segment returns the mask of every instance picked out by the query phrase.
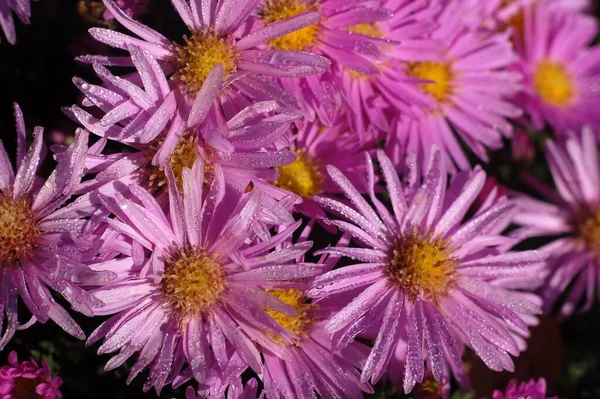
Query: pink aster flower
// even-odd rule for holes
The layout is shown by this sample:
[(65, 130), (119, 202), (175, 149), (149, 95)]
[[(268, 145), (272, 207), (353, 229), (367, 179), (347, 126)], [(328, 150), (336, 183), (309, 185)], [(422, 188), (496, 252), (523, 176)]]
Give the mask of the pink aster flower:
[(386, 39), (391, 43), (382, 43), (379, 57), (368, 57), (377, 69), (377, 73), (363, 73), (347, 68), (338, 66), (337, 72), (341, 78), (343, 98), (346, 105), (346, 116), (352, 130), (359, 133), (361, 138), (367, 139), (380, 136), (379, 132), (387, 132), (390, 128), (390, 116), (399, 111), (410, 112), (404, 100), (400, 100), (394, 93), (394, 88), (398, 79), (396, 71), (403, 68), (402, 62), (411, 61), (435, 61), (443, 47), (441, 42), (428, 39), (429, 35), (438, 27), (435, 18), (439, 13), (441, 7), (429, 0), (387, 0), (376, 3), (393, 12), (391, 19), (351, 26), (350, 30), (356, 34), (378, 39)]
[[(208, 165), (207, 178), (211, 178), (215, 165), (219, 165), (226, 184), (241, 194), (252, 181), (278, 179), (274, 168), (293, 162), (295, 155), (276, 144), (289, 128), (291, 122), (301, 117), (289, 95), (275, 85), (270, 86), (278, 101), (260, 97), (248, 85), (246, 97), (239, 96), (240, 92), (224, 95), (219, 103), (214, 102), (218, 89), (199, 97), (204, 101), (197, 102), (190, 108), (183, 103), (176, 89), (172, 89), (158, 63), (148, 51), (131, 46), (130, 50), (136, 69), (136, 76), (130, 75), (130, 81), (113, 76), (103, 65), (95, 64), (94, 68), (106, 86), (92, 85), (78, 78), (73, 80), (85, 96), (83, 103), (87, 108), (94, 107), (88, 111), (78, 106), (72, 106), (66, 112), (92, 132), (106, 139), (118, 141), (131, 147), (135, 151), (119, 154), (89, 155), (87, 161), (90, 171), (97, 171), (96, 179), (85, 182), (86, 191), (101, 187), (100, 192), (109, 196), (114, 186), (109, 182), (119, 180), (126, 185), (133, 183), (155, 190), (166, 187), (164, 167), (169, 164), (180, 184), (183, 168), (192, 166), (196, 159), (202, 158)], [(95, 211), (100, 198), (94, 193), (79, 198), (69, 209)], [(217, 76), (223, 69), (217, 66), (210, 75)], [(274, 203), (270, 209), (278, 211), (280, 207)]]
[[(17, 329), (24, 329), (37, 321), (44, 323), (51, 319), (68, 333), (80, 339), (86, 338), (84, 333), (64, 308), (55, 301), (50, 290), (60, 293), (71, 305), (74, 310), (91, 316), (93, 307), (101, 306), (101, 302), (81, 288), (79, 284), (95, 284), (108, 280), (113, 273), (107, 272), (95, 273), (82, 263), (88, 259), (87, 251), (93, 246), (85, 237), (88, 221), (75, 217), (71, 218), (58, 217), (57, 209), (69, 200), (83, 175), (88, 133), (82, 130), (78, 130), (73, 144), (56, 157), (58, 165), (45, 182), (35, 174), (44, 159), (43, 128), (35, 127), (33, 142), (30, 148), (26, 151), (25, 125), (20, 108), (15, 104), (15, 114), (17, 122), (16, 174), (4, 147), (0, 144), (0, 281), (2, 318), (6, 317), (5, 329), (0, 340), (0, 349), (8, 343)], [(21, 324), (18, 320), (18, 297), (33, 315), (27, 323)]]
[(259, 182), (259, 188), (276, 199), (283, 199), (291, 193), (303, 201), (294, 207), (295, 211), (313, 219), (326, 215), (320, 206), (312, 199), (316, 196), (332, 196), (340, 192), (338, 187), (328, 178), (325, 168), (327, 164), (333, 165), (344, 172), (353, 181), (358, 181), (364, 173), (363, 154), (365, 147), (360, 144), (355, 134), (350, 131), (344, 119), (340, 118), (332, 127), (324, 126), (320, 121), (310, 122), (303, 121), (296, 123), (291, 136), (289, 147), (295, 154), (294, 162), (278, 167), (278, 177), (272, 181), (274, 186)]
[(600, 271), (600, 180), (596, 141), (593, 132), (584, 128), (581, 139), (571, 135), (564, 143), (548, 142), (546, 149), (546, 157), (557, 191), (537, 181), (530, 182), (547, 201), (521, 196), (515, 199), (521, 209), (514, 221), (524, 227), (516, 235), (528, 238), (539, 236), (556, 238), (540, 249), (550, 254), (549, 263), (551, 274), (543, 289), (543, 296), (549, 311), (571, 284), (572, 288), (560, 310), (560, 317), (569, 317), (583, 300), (583, 306), (578, 310), (585, 311), (592, 306), (599, 281)]
[(541, 312), (533, 295), (522, 292), (518, 289), (527, 285), (535, 287), (541, 283), (537, 274), (544, 266), (545, 254), (535, 251), (507, 252), (516, 240), (501, 235), (515, 211), (515, 206), (503, 198), (488, 201), (468, 219), (464, 219), (485, 183), (485, 174), (481, 169), (457, 174), (447, 189), (447, 177), (440, 152), (434, 149), (425, 176), (421, 179), (414, 159), (409, 160), (408, 185), (402, 185), (390, 160), (379, 150), (378, 157), (387, 186), (392, 208), (391, 213), (375, 195), (375, 176), (371, 159), (367, 157), (367, 174), (370, 205), (340, 171), (333, 167), (327, 167), (331, 178), (343, 190), (351, 205), (327, 198), (317, 198), (318, 202), (335, 213), (343, 216), (345, 220), (329, 219), (325, 221), (349, 233), (361, 245), (357, 247), (332, 246), (318, 252), (349, 257), (361, 263), (336, 269), (314, 279), (307, 295), (317, 300), (352, 290), (357, 296), (327, 323), (324, 330), (332, 335), (333, 350), (345, 347), (357, 336), (373, 329), (377, 330), (375, 343), (363, 369), (361, 380), (376, 383), (386, 371), (393, 376), (403, 376), (402, 387), (406, 393), (423, 380), (426, 362), (437, 382), (447, 383), (451, 372), (464, 384), (465, 380), (461, 358), (462, 344), (468, 346), (493, 370), (514, 370), (510, 355), (519, 355), (519, 344), (512, 334), (525, 335), (528, 329), (525, 320)]
[(24, 23), (29, 24), (29, 20), (31, 13), (30, 0), (0, 0), (0, 27), (9, 43), (14, 45), (16, 42), (16, 34), (12, 12), (14, 12), (19, 19)]
[(600, 116), (597, 111), (600, 106), (600, 46), (589, 47), (598, 34), (597, 22), (593, 17), (578, 13), (567, 13), (556, 11), (544, 6), (524, 8), (524, 46), (518, 68), (524, 77), (524, 90), (518, 101), (529, 117), (534, 128), (541, 129), (546, 122), (559, 134), (565, 134), (570, 130), (580, 130), (585, 124), (600, 128)]
[(544, 378), (540, 378), (538, 381), (532, 380), (517, 385), (517, 381), (513, 379), (509, 383), (504, 393), (496, 389), (493, 394), (492, 399), (519, 399), (523, 398), (532, 399), (558, 399), (558, 397), (546, 397), (546, 382)]
[(270, 314), (287, 330), (295, 337), (293, 343), (280, 342), (290, 360), (285, 360), (265, 349), (263, 355), (265, 364), (264, 385), (265, 397), (277, 399), (293, 398), (306, 399), (315, 397), (315, 391), (319, 397), (358, 398), (364, 397), (362, 391), (373, 393), (371, 386), (360, 381), (360, 374), (356, 369), (363, 366), (368, 354), (368, 347), (358, 342), (353, 342), (339, 352), (334, 351), (329, 337), (324, 328), (330, 318), (341, 306), (334, 304), (315, 304), (311, 303), (300, 289), (289, 289), (285, 290), (271, 290), (270, 293), (296, 309), (297, 315), (293, 317), (269, 310)]
[[(507, 70), (517, 59), (512, 49), (509, 33), (489, 34), (483, 35), (472, 31), (463, 19), (464, 3), (452, 0), (447, 3), (436, 20), (440, 27), (425, 39), (443, 42), (443, 47), (434, 61), (406, 60), (393, 85), (388, 86), (390, 93), (396, 97), (396, 102), (405, 102), (411, 111), (410, 117), (396, 119), (397, 125), (394, 129), (398, 143), (404, 152), (418, 154), (420, 163), (426, 164), (433, 143), (439, 147), (449, 170), (453, 170), (455, 165), (460, 169), (469, 169), (470, 165), (455, 135), (456, 133), (480, 159), (487, 160), (486, 149), (499, 149), (502, 145), (502, 137), (511, 135), (512, 127), (508, 119), (521, 115), (521, 110), (508, 101), (508, 97), (517, 93), (521, 88), (519, 74)], [(396, 164), (401, 164), (401, 159), (394, 159)]]
[(183, 169), (183, 197), (179, 193), (175, 177), (170, 167), (165, 168), (169, 189), (169, 209), (168, 217), (150, 193), (137, 186), (131, 185), (128, 193), (103, 198), (105, 205), (117, 217), (106, 220), (110, 227), (124, 236), (114, 240), (109, 229), (104, 251), (120, 253), (120, 257), (109, 259), (93, 267), (114, 270), (118, 275), (117, 279), (95, 290), (94, 294), (106, 304), (95, 311), (95, 315), (114, 315), (100, 326), (89, 338), (88, 345), (105, 337), (98, 353), (107, 353), (120, 350), (106, 365), (107, 370), (117, 367), (138, 351), (138, 357), (130, 372), (128, 382), (145, 368), (150, 367), (150, 376), (143, 389), (147, 390), (154, 386), (158, 392), (168, 382), (180, 385), (193, 377), (201, 384), (209, 387), (213, 395), (221, 397), (226, 387), (235, 382), (248, 366), (260, 374), (264, 370), (256, 343), (285, 358), (275, 339), (291, 342), (292, 337), (263, 308), (269, 308), (291, 316), (295, 315), (295, 309), (267, 293), (266, 288), (286, 288), (300, 285), (288, 282), (320, 274), (320, 265), (294, 261), (311, 247), (312, 243), (302, 242), (271, 252), (273, 248), (289, 238), (299, 223), (288, 226), (266, 241), (256, 242), (252, 227), (262, 205), (260, 191), (254, 190), (235, 201), (226, 193), (222, 175), (218, 166), (209, 193), (202, 195), (206, 166), (200, 158), (192, 167)]
[[(289, 18), (296, 18), (308, 12), (320, 14), (320, 18), (314, 20), (311, 24), (282, 36), (264, 42), (267, 48), (274, 50), (297, 51), (310, 51), (327, 57), (336, 68), (349, 68), (360, 73), (377, 74), (377, 68), (370, 59), (378, 60), (382, 53), (380, 48), (383, 43), (389, 44), (388, 40), (361, 34), (360, 29), (392, 17), (391, 11), (381, 7), (379, 2), (367, 2), (356, 0), (345, 1), (335, 0), (264, 0), (257, 11), (256, 26), (263, 26), (284, 21)], [(279, 83), (298, 99), (308, 120), (312, 122), (318, 117), (324, 125), (330, 126), (335, 123), (343, 103), (343, 94), (340, 90), (337, 69), (320, 75), (315, 75), (299, 79), (279, 79)]]
[[(271, 87), (262, 84), (264, 76), (289, 77), (302, 77), (324, 72), (329, 67), (329, 60), (316, 54), (298, 51), (283, 51), (260, 49), (260, 44), (307, 26), (319, 19), (319, 13), (309, 12), (250, 31), (246, 27), (249, 17), (256, 9), (257, 1), (243, 2), (208, 0), (197, 1), (175, 0), (173, 5), (184, 23), (190, 30), (190, 36), (184, 36), (184, 44), (173, 43), (160, 33), (130, 18), (111, 0), (104, 0), (106, 7), (123, 26), (140, 38), (133, 37), (103, 28), (92, 28), (89, 33), (99, 41), (119, 49), (128, 50), (132, 44), (148, 51), (160, 62), (163, 69), (187, 96), (190, 101), (204, 101), (205, 91), (250, 84), (255, 86), (260, 92), (268, 93)], [(86, 61), (131, 65), (130, 57), (117, 57), (91, 56), (81, 58)], [(215, 84), (213, 80), (209, 81), (209, 76), (218, 64), (222, 68), (220, 78), (215, 87), (207, 87)]]
[(29, 361), (18, 362), (17, 353), (13, 350), (9, 355), (8, 359), (9, 365), (2, 366), (0, 369), (0, 397), (3, 399), (19, 399), (26, 398), (52, 399), (63, 396), (59, 389), (62, 384), (62, 379), (59, 377), (52, 377), (48, 363), (44, 360), (41, 367), (38, 364), (32, 357)]

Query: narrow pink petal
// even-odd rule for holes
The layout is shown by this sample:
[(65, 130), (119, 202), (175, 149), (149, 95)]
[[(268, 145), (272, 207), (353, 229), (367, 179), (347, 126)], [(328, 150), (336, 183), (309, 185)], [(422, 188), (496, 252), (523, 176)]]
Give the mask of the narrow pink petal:
[(317, 22), (320, 18), (320, 14), (315, 12), (307, 12), (293, 16), (288, 19), (269, 24), (262, 28), (258, 29), (246, 36), (236, 43), (236, 47), (242, 50), (246, 50), (268, 41), (274, 38), (280, 37), (303, 28)]
[(37, 171), (41, 161), (41, 156), (43, 145), (43, 129), (37, 126), (34, 130), (34, 139), (32, 144), (17, 172), (13, 189), (13, 197), (18, 198), (23, 195), (28, 193), (32, 187), (35, 180)]

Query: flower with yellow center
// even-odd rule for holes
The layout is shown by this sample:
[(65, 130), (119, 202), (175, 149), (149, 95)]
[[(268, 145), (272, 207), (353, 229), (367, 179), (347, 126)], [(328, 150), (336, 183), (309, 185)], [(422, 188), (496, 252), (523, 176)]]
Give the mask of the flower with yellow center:
[(323, 168), (317, 160), (312, 156), (308, 154), (305, 148), (296, 151), (296, 160), (291, 164), (282, 166), (278, 168), (279, 175), (278, 179), (274, 182), (275, 186), (288, 190), (304, 198), (311, 198), (321, 193), (324, 180)]
[[(306, 12), (318, 11), (317, 5), (308, 0), (269, 0), (262, 10), (260, 16), (264, 23), (267, 24), (283, 21)], [(319, 28), (317, 22), (310, 25), (280, 37), (269, 40), (270, 47), (276, 50), (297, 51), (304, 51), (309, 46), (317, 41), (319, 36)]]
[(580, 241), (584, 243), (588, 251), (589, 251), (600, 256), (600, 208), (582, 213), (575, 221), (574, 228)]
[(551, 105), (563, 108), (569, 106), (572, 102), (576, 92), (574, 83), (572, 78), (566, 70), (564, 66), (559, 63), (547, 59), (542, 61), (538, 64), (534, 79), (534, 86), (537, 93), (544, 102)]
[[(168, 162), (177, 181), (177, 187), (181, 190), (183, 186), (183, 168), (191, 169), (196, 161), (200, 156), (198, 149), (198, 136), (190, 132), (186, 132), (180, 140), (171, 155)], [(149, 175), (149, 187), (163, 187), (166, 183), (166, 179), (163, 166), (152, 166)], [(162, 144), (161, 140), (150, 146), (152, 156), (156, 153)]]
[[(298, 341), (295, 343), (298, 345), (300, 341), (306, 339), (311, 325), (314, 323), (313, 316), (316, 306), (306, 302), (306, 298), (304, 298), (302, 291), (295, 289), (288, 289), (284, 290), (278, 289), (267, 290), (267, 292), (276, 297), (286, 304), (294, 307), (297, 311), (297, 315), (292, 317), (270, 309), (265, 309), (281, 326), (297, 337)], [(284, 343), (284, 341), (276, 337), (275, 340), (280, 343)]]
[(6, 195), (0, 194), (0, 266), (4, 266), (12, 263), (23, 257), (27, 256), (34, 248), (36, 239), (41, 235), (41, 230), (35, 214), (32, 210), (29, 201), (23, 198), (13, 199), (11, 195)]
[(173, 310), (177, 311), (182, 318), (188, 317), (195, 317), (206, 311), (219, 300), (226, 288), (225, 279), (222, 266), (215, 256), (208, 255), (203, 248), (184, 248), (170, 255), (165, 262), (165, 270), (161, 282), (161, 288), (166, 300)]
[(395, 242), (386, 269), (388, 277), (393, 284), (400, 288), (413, 300), (419, 297), (436, 301), (442, 296), (446, 295), (455, 284), (454, 271), (459, 262), (451, 257), (451, 251), (448, 247), (447, 241), (427, 235), (423, 235), (415, 230), (404, 235)]
[(409, 63), (406, 72), (410, 77), (432, 81), (431, 83), (423, 83), (419, 85), (423, 90), (435, 98), (438, 103), (444, 103), (449, 101), (449, 96), (453, 93), (454, 85), (454, 76), (451, 65), (450, 63), (438, 62), (415, 62)]
[(181, 83), (186, 93), (194, 97), (199, 92), (212, 69), (218, 64), (222, 65), (225, 78), (236, 70), (236, 62), (238, 55), (233, 46), (226, 37), (221, 37), (207, 29), (199, 33), (193, 32), (190, 38), (184, 35), (185, 45), (174, 44), (177, 56), (174, 62), (177, 68), (176, 72), (173, 74), (172, 79)]

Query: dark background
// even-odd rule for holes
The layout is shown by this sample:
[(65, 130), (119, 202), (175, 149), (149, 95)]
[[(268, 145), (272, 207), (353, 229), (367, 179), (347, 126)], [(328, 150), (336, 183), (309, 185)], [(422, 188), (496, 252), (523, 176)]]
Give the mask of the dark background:
[[(17, 45), (11, 46), (3, 38), (0, 44), (0, 138), (10, 153), (14, 153), (14, 119), (12, 113), (12, 102), (21, 104), (29, 133), (37, 125), (46, 127), (46, 140), (48, 144), (62, 141), (61, 134), (71, 136), (77, 126), (64, 116), (60, 108), (78, 102), (78, 91), (71, 82), (73, 75), (94, 81), (90, 67), (73, 61), (74, 56), (109, 51), (94, 42), (86, 33), (87, 29), (97, 24), (81, 16), (78, 10), (79, 0), (42, 0), (33, 2), (31, 24), (27, 26), (17, 21)], [(545, 376), (553, 393), (568, 398), (600, 398), (600, 308), (597, 304), (589, 313), (574, 317), (561, 325), (549, 319), (545, 320), (534, 330), (529, 351), (518, 358), (516, 375), (521, 379)], [(103, 365), (111, 356), (96, 356), (97, 345), (86, 350), (84, 343), (70, 337), (52, 323), (44, 325), (37, 324), (25, 331), (18, 332), (13, 340), (0, 354), (0, 365), (4, 364), (10, 350), (16, 350), (22, 360), (30, 355), (49, 361), (53, 372), (65, 379), (61, 389), (65, 398), (156, 398), (154, 391), (144, 394), (141, 388), (145, 378), (145, 373), (135, 379), (129, 387), (125, 383), (128, 366), (107, 373), (103, 372)], [(522, 188), (517, 178), (520, 171), (526, 169), (544, 177), (543, 157), (538, 156), (533, 163), (517, 164), (511, 161), (509, 149), (491, 155), (492, 162), (485, 169), (501, 183), (514, 188)], [(476, 360), (471, 361), (467, 353), (466, 359), (477, 394), (456, 392), (454, 398), (469, 398), (489, 395), (494, 388), (503, 388), (511, 376), (488, 371)], [(181, 38), (183, 29), (168, 0), (156, 0), (150, 3), (150, 12), (142, 20), (173, 39)], [(99, 325), (101, 320), (75, 316), (88, 335)], [(377, 398), (401, 397), (388, 385), (377, 386)], [(183, 397), (183, 388), (176, 391), (166, 388), (160, 398)], [(549, 132), (539, 132), (534, 135), (538, 149)]]

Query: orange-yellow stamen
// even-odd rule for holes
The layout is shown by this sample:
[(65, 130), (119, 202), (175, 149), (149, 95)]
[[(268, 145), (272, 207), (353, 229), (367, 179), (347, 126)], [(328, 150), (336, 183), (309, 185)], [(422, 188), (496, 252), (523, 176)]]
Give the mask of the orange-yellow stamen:
[(29, 201), (23, 198), (13, 199), (11, 195), (6, 195), (0, 194), (0, 266), (4, 266), (16, 261), (21, 258), (27, 256), (34, 249), (36, 240), (41, 234), (41, 230), (34, 211), (31, 209), (31, 205)]
[(279, 174), (279, 178), (275, 181), (274, 185), (288, 190), (304, 198), (311, 198), (321, 193), (324, 180), (323, 168), (317, 160), (312, 156), (306, 153), (306, 149), (301, 149), (297, 151), (296, 160), (291, 164), (282, 166), (278, 168)]
[(377, 24), (373, 23), (365, 23), (352, 26), (348, 28), (348, 32), (360, 34), (371, 37), (378, 38), (382, 38), (384, 34), (381, 29)]
[(441, 297), (447, 294), (455, 284), (454, 271), (459, 262), (451, 256), (452, 252), (448, 245), (447, 241), (427, 235), (423, 235), (417, 231), (413, 230), (405, 234), (395, 242), (389, 258), (386, 271), (391, 283), (400, 288), (413, 300), (417, 298), (436, 301)]
[(447, 102), (454, 89), (454, 76), (451, 65), (450, 63), (435, 62), (431, 62), (417, 62), (409, 63), (407, 69), (408, 76), (420, 79), (432, 81), (429, 83), (423, 83), (419, 85), (423, 90), (435, 98), (438, 103)]
[(600, 255), (600, 207), (598, 209), (582, 213), (576, 220), (574, 224), (574, 228), (581, 242), (586, 246), (587, 250), (595, 254)]
[(209, 255), (203, 248), (186, 248), (169, 255), (165, 262), (165, 270), (161, 280), (162, 292), (171, 308), (179, 313), (181, 317), (195, 317), (206, 311), (215, 303), (219, 301), (226, 288), (226, 283), (223, 268), (216, 257)]
[[(276, 289), (266, 291), (283, 302), (294, 307), (297, 311), (297, 315), (293, 317), (285, 315), (271, 309), (265, 309), (281, 326), (298, 338), (297, 345), (302, 340), (306, 339), (310, 330), (310, 326), (314, 323), (314, 312), (317, 306), (306, 302), (301, 291), (297, 289), (289, 289), (285, 290)], [(276, 341), (283, 343), (284, 340), (276, 339)]]
[[(261, 11), (260, 16), (265, 24), (270, 24), (276, 22), (283, 21), (300, 14), (311, 11), (318, 11), (318, 6), (307, 0), (269, 0)], [(274, 49), (279, 50), (299, 51), (306, 50), (306, 48), (317, 41), (319, 34), (319, 28), (317, 23), (315, 23), (277, 38), (271, 39), (268, 44)]]
[(174, 62), (177, 68), (176, 72), (173, 74), (172, 79), (181, 82), (187, 94), (192, 96), (196, 95), (202, 87), (212, 69), (218, 64), (222, 65), (225, 77), (236, 71), (236, 62), (238, 55), (233, 46), (227, 39), (216, 34), (208, 30), (198, 33), (192, 33), (191, 37), (184, 36), (185, 45), (174, 44), (177, 56)]
[[(178, 188), (181, 190), (183, 185), (183, 181), (182, 177), (184, 168), (191, 169), (196, 161), (200, 157), (199, 148), (199, 141), (197, 135), (191, 132), (186, 132), (180, 140), (171, 155), (168, 162), (177, 181)], [(149, 187), (161, 187), (166, 184), (166, 178), (164, 172), (164, 167), (160, 166), (152, 166), (149, 172)], [(150, 146), (152, 157), (162, 144), (162, 140), (160, 140)]]
[(538, 66), (535, 74), (534, 83), (535, 90), (544, 102), (557, 107), (565, 107), (571, 104), (575, 94), (575, 86), (572, 78), (563, 65), (559, 63), (549, 60), (543, 60)]

